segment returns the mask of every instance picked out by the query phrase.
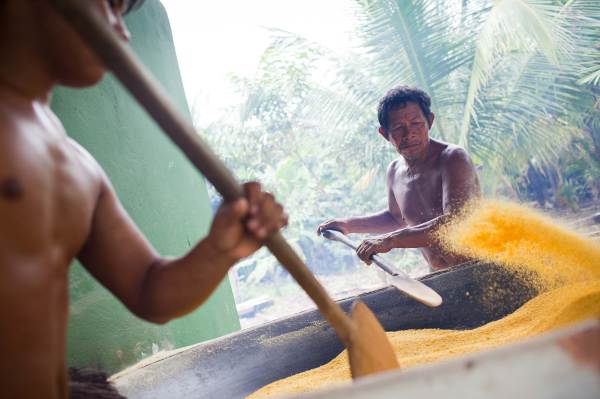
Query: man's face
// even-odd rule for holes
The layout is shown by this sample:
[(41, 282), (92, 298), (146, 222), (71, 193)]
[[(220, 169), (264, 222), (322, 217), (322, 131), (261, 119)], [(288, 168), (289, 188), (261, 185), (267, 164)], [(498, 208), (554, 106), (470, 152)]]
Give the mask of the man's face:
[[(47, 50), (52, 61), (53, 72), (61, 84), (72, 86), (88, 86), (97, 83), (102, 77), (105, 71), (104, 65), (82, 40), (69, 24), (48, 5), (41, 12), (45, 12), (43, 31), (46, 36)], [(124, 41), (129, 41), (129, 33), (123, 21), (123, 13), (126, 3), (122, 0), (84, 0), (89, 2), (90, 6), (95, 8), (98, 13), (103, 16), (106, 21)]]
[(380, 134), (393, 145), (401, 156), (408, 160), (415, 160), (425, 155), (429, 142), (429, 130), (433, 122), (434, 116), (431, 112), (429, 119), (425, 117), (421, 109), (417, 103), (409, 102), (404, 107), (395, 109), (389, 112), (388, 117), (388, 128), (387, 132), (382, 126), (379, 130)]

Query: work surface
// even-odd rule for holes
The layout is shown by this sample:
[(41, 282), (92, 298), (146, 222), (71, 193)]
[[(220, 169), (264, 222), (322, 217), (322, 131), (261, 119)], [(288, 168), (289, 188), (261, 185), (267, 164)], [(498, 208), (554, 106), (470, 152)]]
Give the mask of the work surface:
[[(118, 389), (130, 398), (242, 398), (270, 382), (325, 364), (342, 351), (342, 347), (333, 330), (323, 319), (317, 310), (312, 310), (175, 352), (155, 362), (145, 362), (143, 366), (135, 366), (113, 377)], [(507, 315), (535, 295), (518, 277), (506, 270), (489, 264), (474, 263), (425, 276), (421, 280), (441, 294), (445, 301), (439, 308), (428, 308), (392, 288), (383, 289), (339, 301), (344, 310), (348, 312), (353, 301), (359, 299), (366, 303), (375, 314), (387, 331), (429, 328), (458, 329), (474, 328)]]
[(286, 398), (319, 399), (395, 399), (400, 397), (426, 399), (476, 399), (481, 398), (492, 399), (517, 398), (540, 399), (558, 398), (581, 399), (600, 399), (600, 320), (589, 320), (570, 327), (538, 336), (508, 346), (476, 353), (442, 362), (400, 371), (394, 371), (359, 380), (352, 384), (300, 395), (285, 396)]

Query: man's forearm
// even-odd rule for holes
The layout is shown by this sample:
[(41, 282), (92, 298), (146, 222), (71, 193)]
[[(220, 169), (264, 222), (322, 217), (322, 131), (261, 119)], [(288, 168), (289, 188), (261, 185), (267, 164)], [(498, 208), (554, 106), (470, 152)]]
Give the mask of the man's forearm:
[(386, 239), (393, 248), (419, 248), (431, 246), (436, 240), (436, 235), (438, 228), (448, 220), (449, 215), (443, 215), (418, 225), (405, 228), (395, 231), (387, 235)]
[(398, 222), (388, 210), (384, 210), (384, 211), (371, 215), (360, 217), (349, 218), (344, 221), (349, 233), (388, 233), (402, 227), (402, 224)]
[(140, 305), (136, 312), (140, 317), (153, 322), (163, 323), (186, 314), (194, 310), (209, 297), (226, 275), (229, 269), (237, 260), (229, 257), (225, 253), (217, 251), (203, 239), (190, 253), (183, 257), (175, 259), (159, 259), (149, 268), (141, 290), (140, 299)]

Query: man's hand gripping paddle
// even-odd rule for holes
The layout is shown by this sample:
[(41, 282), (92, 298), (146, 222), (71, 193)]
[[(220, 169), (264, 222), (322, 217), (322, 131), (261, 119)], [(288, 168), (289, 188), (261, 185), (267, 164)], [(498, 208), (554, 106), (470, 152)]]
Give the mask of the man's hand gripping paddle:
[[(391, 276), (391, 284), (397, 289), (405, 293), (420, 302), (431, 307), (436, 307), (442, 304), (442, 298), (438, 293), (420, 281), (412, 279), (407, 275), (399, 271), (394, 271), (394, 269), (384, 258), (374, 254), (371, 258), (375, 264)], [(358, 245), (337, 230), (323, 230), (322, 235), (326, 238), (331, 240), (338, 241), (355, 250), (357, 249)]]
[[(200, 138), (192, 126), (177, 110), (158, 84), (151, 76), (129, 48), (117, 36), (105, 19), (95, 8), (94, 1), (86, 0), (50, 0), (54, 7), (77, 32), (88, 45), (146, 110), (162, 129), (185, 154), (189, 159), (223, 196), (225, 201), (232, 201), (244, 195), (240, 185), (226, 167)], [(325, 290), (278, 231), (266, 240), (266, 245), (272, 253), (313, 300), (327, 321), (332, 325), (340, 339), (348, 350), (352, 375), (354, 378), (400, 367), (382, 327), (370, 310), (363, 303), (357, 302), (354, 306), (351, 319), (343, 312), (339, 305), (330, 298)]]

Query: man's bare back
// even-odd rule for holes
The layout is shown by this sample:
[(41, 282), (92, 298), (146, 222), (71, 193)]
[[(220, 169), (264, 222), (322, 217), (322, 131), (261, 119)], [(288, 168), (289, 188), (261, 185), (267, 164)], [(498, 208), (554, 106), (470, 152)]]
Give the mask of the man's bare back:
[[(43, 0), (6, 0), (0, 3), (0, 157), (0, 351), (0, 381), (3, 397), (18, 398), (64, 398), (68, 397), (65, 348), (68, 313), (68, 267), (75, 258), (131, 311), (139, 317), (152, 322), (163, 323), (190, 312), (204, 302), (221, 281), (234, 263), (257, 250), (267, 236), (287, 223), (286, 215), (270, 194), (262, 191), (258, 183), (245, 183), (246, 198), (222, 205), (214, 218), (208, 235), (184, 256), (171, 259), (161, 257), (138, 230), (121, 205), (104, 172), (87, 151), (68, 138), (61, 124), (49, 107), (48, 100), (52, 87), (59, 82), (75, 86), (88, 86), (98, 82), (105, 70), (60, 16)], [(124, 40), (128, 37), (121, 15), (132, 2), (100, 0), (90, 2)]]
[(452, 266), (467, 260), (442, 250), (435, 241), (435, 233), (438, 227), (470, 201), (480, 196), (479, 182), (473, 165), (466, 151), (458, 146), (441, 142), (430, 138), (428, 133), (435, 117), (429, 110), (428, 97), (422, 91), (406, 87), (402, 87), (389, 92), (380, 105), (380, 134), (392, 144), (401, 157), (390, 164), (387, 172), (388, 208), (372, 215), (327, 221), (319, 226), (318, 232), (327, 229), (336, 229), (346, 233), (387, 233), (377, 237), (363, 241), (357, 250), (358, 256), (368, 264), (373, 254), (387, 252), (394, 248), (419, 248), (433, 271)]

